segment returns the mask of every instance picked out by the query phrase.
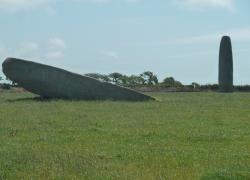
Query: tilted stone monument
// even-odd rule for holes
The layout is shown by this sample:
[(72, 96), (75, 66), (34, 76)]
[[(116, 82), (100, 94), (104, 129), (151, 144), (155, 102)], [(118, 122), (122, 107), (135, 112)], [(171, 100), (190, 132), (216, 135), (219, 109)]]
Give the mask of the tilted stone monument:
[(220, 44), (219, 61), (219, 92), (233, 92), (233, 56), (232, 49), (231, 40), (229, 36), (223, 36)]
[(77, 74), (58, 68), (29, 61), (13, 58), (7, 58), (2, 65), (3, 73), (11, 80), (15, 82), (20, 86), (31, 92), (39, 95), (45, 98), (60, 98), (82, 100), (123, 100), (136, 101), (155, 100), (151, 97), (138, 92), (131, 89), (105, 82), (102, 82), (96, 79), (89, 77)]

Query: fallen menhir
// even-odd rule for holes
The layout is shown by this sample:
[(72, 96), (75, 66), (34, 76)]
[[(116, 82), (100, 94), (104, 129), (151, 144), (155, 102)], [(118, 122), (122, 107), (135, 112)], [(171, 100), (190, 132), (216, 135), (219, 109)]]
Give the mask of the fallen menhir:
[(138, 92), (131, 89), (105, 82), (102, 82), (96, 79), (90, 77), (84, 76), (77, 74), (58, 68), (29, 61), (13, 58), (7, 58), (2, 65), (3, 73), (11, 80), (15, 82), (20, 86), (31, 92), (39, 95), (45, 98), (59, 98), (81, 100), (121, 100), (136, 101), (155, 100), (151, 97)]

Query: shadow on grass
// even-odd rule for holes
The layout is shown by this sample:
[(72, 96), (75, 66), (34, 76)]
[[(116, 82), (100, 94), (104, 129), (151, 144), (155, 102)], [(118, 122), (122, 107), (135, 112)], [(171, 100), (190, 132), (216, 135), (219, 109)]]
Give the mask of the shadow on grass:
[[(101, 101), (105, 101), (122, 102), (135, 102), (133, 103), (140, 102), (148, 102), (153, 101), (153, 100), (143, 101), (124, 100), (107, 99), (96, 99), (92, 98), (88, 99), (75, 99), (59, 98), (47, 98), (38, 96), (36, 97), (28, 97), (24, 98), (10, 99), (5, 100), (8, 102), (13, 102), (11, 103), (18, 102), (26, 102), (30, 101), (31, 103), (31, 101), (36, 102), (46, 102), (59, 101), (61, 100), (71, 102), (76, 102), (85, 101), (90, 102)], [(157, 102), (159, 100), (154, 100), (155, 101)]]
[(66, 100), (70, 101), (67, 99), (52, 98), (37, 97), (27, 97), (25, 98), (10, 99), (5, 100), (8, 102), (20, 102), (25, 101), (23, 102), (28, 101), (32, 101), (43, 102), (47, 102), (59, 100)]

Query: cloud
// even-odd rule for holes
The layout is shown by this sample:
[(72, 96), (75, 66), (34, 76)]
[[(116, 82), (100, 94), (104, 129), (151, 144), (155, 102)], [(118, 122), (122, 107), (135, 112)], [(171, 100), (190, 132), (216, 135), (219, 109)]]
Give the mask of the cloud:
[(111, 2), (113, 1), (111, 0), (66, 0), (68, 1), (81, 3), (82, 2), (89, 3), (104, 4)]
[(48, 52), (46, 57), (49, 59), (55, 60), (56, 59), (62, 59), (64, 57), (64, 53), (61, 51), (50, 51), (52, 52)]
[[(60, 3), (60, 1), (58, 0), (0, 0), (0, 10), (2, 10), (8, 12), (16, 12), (31, 9), (44, 7), (46, 12), (53, 15), (57, 12), (56, 11), (53, 7), (52, 9), (51, 4), (54, 3)], [(64, 0), (64, 1), (72, 3), (85, 3), (104, 4), (110, 3), (116, 1), (118, 0), (116, 0)], [(119, 0), (122, 2), (132, 3), (136, 3), (141, 1), (143, 0)]]
[(44, 63), (50, 60), (62, 60), (64, 57), (66, 46), (66, 45), (65, 41), (61, 38), (55, 37), (57, 38), (49, 38), (47, 41), (47, 45), (45, 46), (36, 42), (26, 40), (22, 42), (16, 47), (9, 49), (8, 49), (2, 44), (0, 44), (0, 58), (3, 59), (7, 57), (15, 57), (23, 59), (33, 60)]
[(99, 3), (108, 3), (112, 1), (113, 0), (90, 0), (90, 2)]
[(38, 46), (40, 46), (35, 42), (27, 41), (23, 41), (25, 42), (21, 43), (21, 46), (20, 51), (24, 52), (31, 51), (37, 51), (38, 50)]
[(49, 16), (55, 16), (57, 13), (56, 9), (51, 6), (48, 5), (45, 9), (45, 13)]
[[(52, 4), (60, 3), (60, 0), (0, 0), (0, 10), (3, 10), (9, 12), (15, 12), (25, 10), (44, 7), (46, 12), (53, 15), (57, 12), (56, 11), (51, 5)], [(171, 0), (181, 6), (198, 9), (213, 8), (219, 8), (232, 9), (235, 0)], [(65, 2), (74, 3), (85, 3), (104, 4), (108, 4), (117, 1), (128, 3), (132, 4), (141, 2), (144, 0), (64, 0)]]
[(142, 0), (126, 0), (127, 3), (138, 3), (144, 1)]
[(3, 45), (1, 43), (0, 46), (0, 55), (3, 55), (5, 51), (5, 49)]
[(164, 42), (167, 44), (189, 44), (210, 43), (214, 43), (219, 42), (222, 36), (226, 35), (230, 36), (233, 42), (242, 42), (242, 43), (246, 42), (250, 43), (250, 27), (246, 27), (242, 28), (235, 28), (219, 32), (208, 34), (195, 36), (179, 38), (177, 39), (170, 39)]
[(33, 8), (50, 3), (51, 2), (53, 1), (51, 0), (0, 0), (0, 9), (7, 11), (14, 12), (21, 10), (29, 9)]
[(101, 54), (109, 58), (114, 59), (119, 59), (119, 56), (117, 52), (113, 51), (101, 51)]
[[(100, 4), (109, 3), (110, 3), (118, 0), (72, 0), (70, 1), (77, 2), (87, 2)], [(134, 3), (140, 2), (143, 0), (120, 0), (121, 2)]]
[(62, 38), (56, 37), (52, 38), (51, 38), (48, 40), (48, 44), (49, 50), (46, 56), (46, 58), (50, 59), (51, 60), (55, 60), (62, 59), (64, 56), (64, 50), (66, 49), (66, 45), (65, 41)]
[(1, 46), (0, 44), (0, 56), (1, 60), (3, 60), (8, 57), (14, 57), (23, 59), (34, 60), (39, 60), (43, 59), (42, 57), (42, 53), (41, 53), (39, 44), (33, 41), (30, 41), (26, 40), (20, 43), (15, 47), (11, 48), (7, 47), (2, 44)]
[(19, 57), (26, 59), (39, 59), (40, 57), (39, 47), (38, 43), (30, 41), (23, 41), (19, 46), (19, 47), (16, 52), (13, 52), (13, 55)]
[[(0, 41), (0, 62), (4, 60), (7, 56), (7, 50), (3, 44), (2, 45)], [(1, 75), (1, 70), (0, 72), (0, 77)]]
[(65, 49), (66, 47), (65, 41), (61, 38), (57, 37), (53, 37), (55, 38), (50, 38), (48, 41), (49, 48), (52, 49)]
[(182, 6), (186, 6), (185, 7), (202, 9), (207, 8), (219, 8), (232, 9), (234, 0), (174, 0), (176, 3)]

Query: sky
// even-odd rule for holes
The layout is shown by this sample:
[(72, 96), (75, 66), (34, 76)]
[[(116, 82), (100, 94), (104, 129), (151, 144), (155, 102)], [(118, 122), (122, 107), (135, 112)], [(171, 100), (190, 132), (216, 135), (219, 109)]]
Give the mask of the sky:
[[(64, 69), (82, 74), (89, 73), (99, 73), (108, 74), (114, 72), (118, 72), (129, 75), (136, 74), (149, 70), (154, 72), (160, 80), (171, 76), (185, 84), (196, 82), (203, 84), (218, 83), (218, 61), (220, 40), (223, 35), (229, 35), (232, 41), (234, 61), (234, 83), (239, 85), (250, 84), (250, 0), (244, 0), (0, 0), (0, 64), (7, 57), (16, 57), (59, 67)], [(4, 76), (1, 71), (0, 76)]]

